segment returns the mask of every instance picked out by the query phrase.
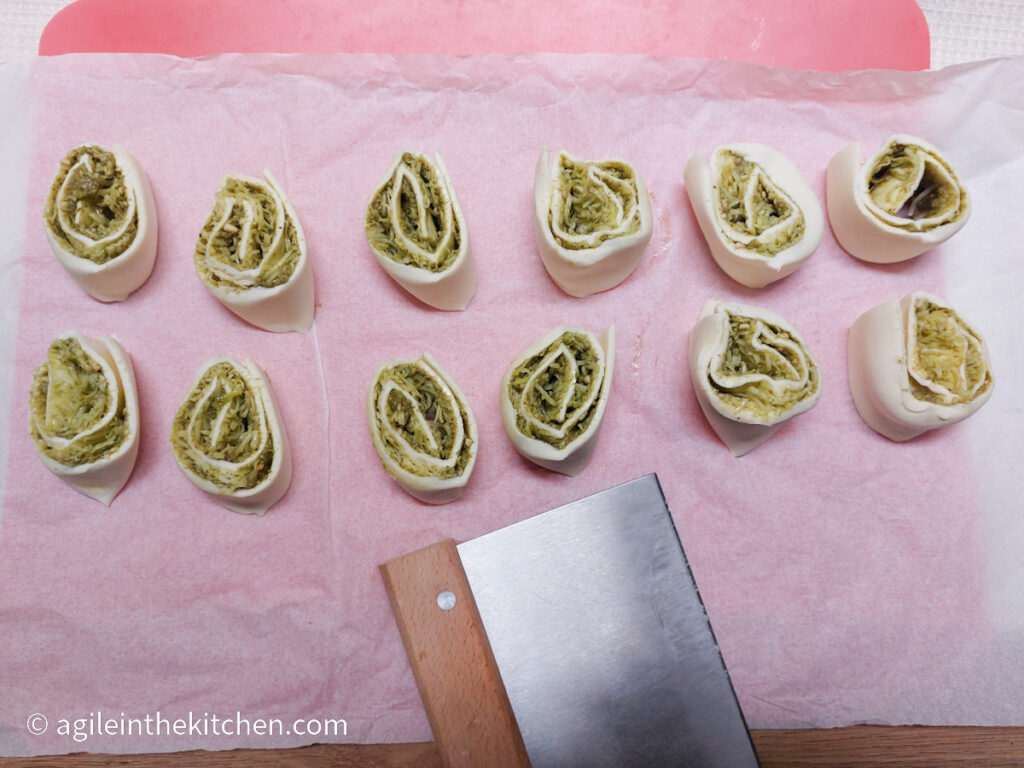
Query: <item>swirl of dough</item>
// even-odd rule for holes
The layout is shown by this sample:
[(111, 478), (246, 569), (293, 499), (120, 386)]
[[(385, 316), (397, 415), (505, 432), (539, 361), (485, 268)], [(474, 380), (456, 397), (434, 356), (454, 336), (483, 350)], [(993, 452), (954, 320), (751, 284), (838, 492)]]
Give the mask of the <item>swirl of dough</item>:
[(820, 371), (806, 344), (793, 326), (780, 316), (765, 309), (723, 302), (709, 301), (705, 305), (689, 338), (689, 358), (692, 382), (698, 402), (711, 427), (735, 456), (742, 456), (764, 442), (787, 420), (810, 409), (818, 402), (821, 392)]
[(579, 474), (588, 464), (596, 446), (608, 401), (614, 368), (615, 331), (613, 325), (599, 337), (586, 330), (561, 327), (555, 328), (528, 348), (513, 361), (503, 379), (501, 394), (501, 411), (506, 431), (515, 448), (526, 458), (542, 467), (571, 476)]
[(371, 196), (365, 219), (365, 232), (370, 247), (381, 267), (403, 288), (422, 302), (441, 310), (462, 310), (468, 305), (476, 290), (475, 270), (466, 223), (450, 177), (438, 153), (433, 163), (426, 155), (404, 151), (397, 156), (388, 174)]
[(239, 513), (262, 515), (283, 496), (290, 484), (292, 469), (289, 443), (269, 380), (250, 357), (242, 364), (220, 355), (209, 360), (201, 367), (191, 389), (175, 415), (169, 436), (175, 457), (182, 471), (190, 481), (225, 507)]
[(157, 212), (148, 179), (138, 161), (118, 145), (109, 150), (94, 143), (72, 149), (62, 160), (44, 205), (44, 219), (48, 241), (57, 259), (76, 282), (93, 297), (104, 302), (122, 301), (148, 279), (154, 265), (157, 245)]
[(226, 177), (217, 193), (210, 215), (199, 235), (194, 257), (195, 268), (204, 285), (226, 307), (251, 324), (272, 332), (305, 331), (312, 325), (314, 310), (314, 287), (312, 270), (307, 255), (306, 242), (298, 217), (277, 181), (269, 171), (264, 171), (264, 180), (234, 175)]
[(914, 292), (901, 299), (884, 303), (864, 313), (851, 326), (848, 343), (848, 371), (851, 394), (858, 411), (868, 426), (893, 441), (902, 442), (913, 438), (926, 431), (959, 422), (976, 412), (991, 396), (994, 384), (988, 352), (983, 339), (964, 318), (938, 297), (924, 292)]
[(133, 369), (129, 356), (114, 337), (93, 338), (67, 331), (50, 344), (45, 362), (34, 371), (30, 394), (30, 432), (43, 463), (52, 472), (78, 491), (108, 506), (127, 481), (134, 466), (138, 450), (139, 423), (137, 394)]
[(626, 279), (637, 266), (651, 238), (653, 222), (649, 199), (645, 186), (632, 165), (620, 160), (589, 161), (579, 160), (562, 151), (556, 154), (552, 169), (548, 151), (543, 150), (536, 166), (534, 192), (536, 241), (542, 261), (553, 281), (566, 293), (575, 297), (583, 297), (615, 287)]
[(895, 263), (915, 257), (950, 238), (963, 227), (970, 215), (970, 205), (967, 191), (950, 164), (932, 144), (912, 136), (896, 135), (889, 138), (876, 155), (861, 165), (861, 143), (852, 143), (834, 155), (829, 164), (827, 175), (827, 200), (830, 223), (837, 240), (848, 253), (862, 260), (875, 263)]
[(687, 164), (684, 176), (690, 202), (710, 251), (717, 264), (733, 279), (748, 287), (762, 287), (789, 275), (811, 256), (820, 243), (824, 229), (824, 216), (820, 205), (807, 182), (794, 164), (778, 151), (765, 145), (748, 143), (720, 146), (712, 153), (710, 166), (700, 153), (696, 153)]
[(414, 360), (388, 360), (378, 371), (368, 393), (367, 410), (369, 428), (376, 451), (384, 469), (409, 494), (426, 503), (441, 504), (455, 500), (460, 496), (471, 475), (476, 460), (478, 440), (476, 421), (465, 397), (449, 375), (428, 352)]

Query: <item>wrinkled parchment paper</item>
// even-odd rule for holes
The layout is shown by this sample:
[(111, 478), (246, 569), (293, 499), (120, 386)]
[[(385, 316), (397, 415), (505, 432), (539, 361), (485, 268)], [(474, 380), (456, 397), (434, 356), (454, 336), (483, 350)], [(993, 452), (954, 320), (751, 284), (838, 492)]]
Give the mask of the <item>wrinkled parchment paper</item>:
[[(1019, 233), (1024, 185), (1024, 60), (1003, 60), (933, 73), (869, 72), (829, 75), (700, 61), (600, 55), (507, 57), (229, 56), (187, 61), (162, 56), (76, 55), (0, 67), (13, 168), (2, 190), (6, 217), (16, 216), (0, 273), (19, 281), (15, 335), (0, 546), (0, 754), (286, 746), (318, 741), (388, 742), (430, 739), (430, 732), (376, 565), (447, 536), (463, 541), (645, 473), (658, 472), (746, 716), (752, 727), (894, 723), (1021, 724), (1024, 720), (1024, 527), (1022, 516), (1019, 300), (1024, 283)], [(862, 140), (867, 154), (895, 131), (919, 135), (945, 150), (974, 195), (974, 216), (959, 236), (927, 255), (893, 267), (864, 264), (842, 253), (828, 230), (819, 250), (794, 276), (757, 292), (732, 283), (711, 261), (686, 199), (681, 172), (690, 155), (729, 141), (767, 142), (793, 158), (823, 200), (825, 164), (848, 141)], [(889, 443), (862, 424), (847, 393), (846, 329), (862, 311), (917, 288), (943, 295), (987, 336), (997, 381), (993, 398), (972, 420), (903, 445)], [(142, 446), (133, 477), (109, 510), (73, 492), (43, 469), (25, 428), (29, 381), (51, 338), (65, 330), (118, 335), (133, 358), (140, 391)], [(802, 332), (823, 368), (821, 402), (749, 456), (735, 460), (709, 429), (694, 399), (686, 367), (687, 334), (708, 297), (763, 305), (784, 315)], [(212, 355), (254, 356), (272, 378), (292, 444), (295, 473), (288, 495), (263, 518), (239, 516), (213, 504), (180, 474), (166, 440), (171, 418), (200, 364)], [(306, 334), (274, 335), (245, 325), (211, 297), (194, 274), (191, 253), (220, 181), (228, 173), (258, 174), (265, 167), (280, 179), (304, 225), (317, 284), (316, 326)], [(44, 197), (62, 154), (82, 142), (121, 143), (138, 157), (150, 176), (159, 211), (159, 255), (151, 280), (122, 304), (101, 305), (79, 290), (49, 252), (40, 220)], [(532, 189), (535, 160), (545, 145), (587, 158), (621, 157), (634, 163), (650, 191), (656, 231), (638, 271), (617, 289), (579, 301), (562, 294), (547, 277), (533, 245)], [(524, 463), (504, 435), (498, 407), (499, 382), (509, 361), (549, 328), (564, 323), (599, 331), (614, 322), (619, 340), (612, 397), (592, 465), (573, 480)], [(366, 200), (399, 150), (407, 148), (443, 154), (467, 218), (479, 279), (478, 295), (463, 313), (434, 312), (409, 297), (374, 262), (361, 231)], [(406, 496), (380, 468), (365, 423), (365, 395), (374, 371), (386, 358), (415, 356), (430, 350), (463, 389), (476, 413), (481, 439), (477, 469), (461, 501), (435, 509)], [(348, 736), (91, 735), (84, 743), (56, 733), (56, 722), (101, 716), (345, 718)], [(43, 736), (29, 734), (26, 719), (38, 712), (51, 724)]]

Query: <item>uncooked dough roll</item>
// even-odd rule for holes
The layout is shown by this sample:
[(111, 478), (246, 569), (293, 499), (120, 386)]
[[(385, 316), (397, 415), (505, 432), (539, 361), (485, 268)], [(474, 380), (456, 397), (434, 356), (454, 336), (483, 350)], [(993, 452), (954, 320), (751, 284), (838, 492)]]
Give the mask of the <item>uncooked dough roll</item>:
[(171, 428), (170, 439), (175, 457), (182, 471), (191, 482), (223, 506), (238, 513), (262, 515), (284, 495), (290, 483), (292, 468), (289, 443), (270, 383), (263, 372), (250, 357), (243, 364), (219, 355), (207, 361), (200, 370), (189, 393), (177, 411)]
[(924, 292), (914, 292), (903, 298), (879, 305), (860, 316), (850, 328), (848, 343), (848, 371), (851, 394), (858, 411), (868, 426), (891, 440), (899, 442), (911, 439), (926, 431), (961, 421), (977, 411), (991, 396), (994, 384), (988, 352), (983, 339), (964, 318), (938, 297)]
[(589, 462), (596, 446), (608, 401), (613, 376), (615, 351), (615, 329), (612, 325), (599, 337), (586, 330), (563, 327), (555, 328), (528, 348), (512, 362), (503, 379), (500, 397), (502, 417), (507, 434), (518, 452), (531, 461), (547, 469), (571, 476), (579, 475)]
[(827, 176), (827, 206), (832, 230), (842, 247), (850, 254), (862, 260), (877, 263), (895, 263), (915, 257), (950, 238), (964, 226), (970, 214), (968, 193), (949, 163), (934, 146), (923, 140), (907, 135), (896, 135), (889, 138), (880, 150), (862, 166), (860, 143), (852, 143), (834, 155), (829, 164)]
[(761, 308), (724, 302), (709, 301), (705, 305), (689, 338), (689, 360), (692, 384), (699, 404), (712, 429), (735, 456), (742, 456), (755, 448), (774, 434), (784, 422), (814, 407), (821, 395), (820, 371), (809, 349), (794, 327), (779, 315)]
[(435, 163), (422, 153), (399, 153), (385, 178), (371, 196), (365, 219), (365, 232), (371, 249), (382, 268), (402, 287), (422, 302), (441, 310), (462, 310), (468, 305), (476, 290), (475, 270), (466, 223), (451, 180), (439, 154), (435, 154)]
[(585, 161), (574, 158), (564, 151), (557, 152), (553, 168), (546, 148), (541, 154), (536, 167), (534, 191), (536, 241), (542, 261), (553, 281), (566, 293), (575, 297), (583, 297), (615, 287), (626, 279), (636, 268), (651, 238), (653, 227), (650, 203), (646, 188), (632, 165), (620, 160)]
[(478, 440), (477, 426), (471, 409), (464, 395), (449, 375), (428, 352), (419, 359), (407, 360), (389, 360), (378, 371), (368, 393), (367, 412), (371, 437), (383, 467), (407, 493), (426, 503), (443, 505), (460, 497), (472, 473), (477, 456)]
[(44, 465), (72, 488), (108, 506), (127, 481), (136, 462), (139, 440), (138, 400), (132, 364), (127, 353), (114, 337), (94, 338), (67, 331), (50, 344), (45, 363), (35, 370), (30, 395), (30, 431)]
[(69, 274), (88, 294), (103, 302), (121, 301), (145, 282), (153, 270), (157, 246), (157, 211), (147, 176), (136, 159), (118, 145), (108, 149), (92, 143), (74, 148), (64, 157), (45, 203), (44, 216), (48, 241), (55, 255)]
[(226, 307), (251, 324), (272, 332), (305, 331), (311, 326), (314, 312), (314, 281), (301, 224), (286, 195), (270, 172), (264, 171), (264, 179), (233, 175), (226, 177), (219, 190), (209, 217), (200, 233), (194, 256), (195, 268), (205, 286)]
[(824, 215), (820, 204), (799, 169), (785, 156), (771, 147), (752, 142), (720, 146), (712, 152), (710, 166), (701, 153), (695, 153), (686, 166), (684, 178), (691, 205), (714, 260), (733, 279), (748, 287), (761, 287), (788, 276), (813, 254), (820, 242), (824, 229)]

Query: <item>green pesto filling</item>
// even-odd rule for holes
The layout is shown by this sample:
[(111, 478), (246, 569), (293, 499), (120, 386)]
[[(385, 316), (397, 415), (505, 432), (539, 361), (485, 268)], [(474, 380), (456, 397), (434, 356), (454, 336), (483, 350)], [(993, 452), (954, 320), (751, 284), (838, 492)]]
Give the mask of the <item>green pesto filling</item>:
[[(448, 234), (445, 222), (447, 205), (442, 191), (443, 181), (437, 169), (425, 158), (408, 152), (403, 154), (399, 167), (404, 166), (410, 170), (420, 191), (426, 211), (424, 216), (425, 228), (420, 227), (420, 210), (412, 183), (406, 178), (402, 179), (400, 187), (395, 190), (395, 175), (374, 195), (369, 204), (365, 220), (365, 230), (370, 246), (376, 252), (394, 261), (433, 272), (445, 271), (455, 261), (462, 249), (462, 233), (453, 209), (449, 210), (452, 228), (450, 241), (444, 243)], [(400, 234), (428, 253), (437, 253), (437, 261), (432, 261), (404, 246), (396, 235)], [(400, 232), (396, 232), (391, 217), (392, 198), (398, 195), (400, 213), (398, 224)]]
[[(628, 165), (616, 161), (598, 162), (577, 161), (563, 154), (559, 156), (559, 173), (562, 198), (560, 208), (551, 214), (555, 218), (552, 222), (552, 235), (561, 246), (573, 250), (592, 248), (609, 239), (633, 234), (641, 228), (641, 217), (638, 205), (638, 188), (635, 175)], [(561, 237), (560, 232), (581, 236), (594, 236), (586, 242), (578, 242)], [(601, 182), (595, 181), (588, 172), (592, 167), (600, 171)], [(633, 213), (629, 222), (623, 222), (620, 216), (632, 209)], [(623, 224), (627, 225), (621, 231), (617, 231)]]
[[(35, 370), (30, 393), (30, 430), (39, 452), (64, 466), (77, 466), (95, 462), (117, 451), (128, 434), (126, 402), (120, 392), (112, 392), (99, 364), (85, 352), (77, 339), (56, 339), (49, 347), (46, 362)], [(96, 429), (111, 406), (112, 398), (117, 398), (117, 409), (112, 419), (100, 429)], [(55, 442), (54, 438), (72, 441), (68, 443)]]
[[(271, 288), (286, 283), (295, 271), (302, 254), (295, 221), (267, 186), (229, 175), (218, 191), (211, 213), (199, 236), (194, 257), (195, 266), (202, 280), (213, 287), (243, 290), (254, 287)], [(244, 280), (237, 280), (211, 268), (210, 260), (236, 270), (259, 270)], [(285, 218), (283, 237), (275, 245), (275, 226), (280, 216)], [(222, 227), (216, 227), (230, 205), (230, 214)], [(247, 239), (243, 239), (246, 225), (251, 216)], [(248, 212), (241, 201), (252, 203)]]
[[(600, 396), (595, 397), (585, 412), (580, 411), (602, 385), (604, 371), (590, 339), (584, 334), (567, 331), (541, 351), (526, 360), (514, 370), (509, 380), (508, 395), (517, 413), (516, 429), (525, 436), (548, 443), (557, 449), (563, 449), (585, 433), (598, 411)], [(543, 360), (560, 346), (565, 346), (577, 365), (576, 379), (572, 378), (569, 362), (564, 354), (557, 356), (527, 389), (528, 381)], [(527, 420), (524, 413), (556, 430), (575, 420), (562, 437), (548, 433)], [(558, 420), (560, 407), (572, 387), (564, 419)]]
[[(950, 166), (941, 158), (918, 146), (894, 142), (872, 170), (868, 183), (869, 196), (877, 210), (904, 220), (893, 226), (914, 231), (924, 231), (961, 218), (967, 206), (967, 196)], [(934, 219), (941, 216), (939, 221), (921, 223), (921, 219)], [(938, 165), (949, 174), (948, 178), (937, 170)]]
[[(177, 411), (170, 434), (171, 444), (179, 463), (201, 478), (210, 482), (227, 493), (255, 487), (267, 479), (273, 464), (276, 437), (272, 432), (260, 451), (264, 426), (261, 422), (262, 405), (246, 380), (230, 362), (221, 362), (208, 369)], [(207, 390), (216, 378), (216, 383), (210, 396), (203, 402)], [(213, 461), (230, 462), (229, 466), (215, 465)]]
[[(722, 149), (718, 154), (720, 175), (718, 182), (718, 216), (730, 228), (724, 233), (736, 247), (765, 256), (773, 256), (799, 242), (805, 231), (805, 219), (801, 210), (795, 208), (764, 182), (765, 174), (759, 165), (732, 151)], [(756, 184), (752, 201), (752, 210), (748, 210), (746, 202), (747, 191), (751, 183)], [(753, 239), (742, 241), (730, 236), (730, 229)], [(767, 231), (786, 219), (790, 224), (772, 232)]]
[[(71, 151), (62, 159), (58, 173), (50, 189), (44, 208), (44, 220), (49, 231), (65, 251), (98, 264), (104, 264), (121, 255), (133, 244), (138, 231), (138, 209), (128, 222), (131, 192), (127, 188), (122, 170), (118, 166), (113, 154), (97, 146), (81, 146)], [(59, 218), (60, 211), (70, 220), (73, 232), (98, 241), (125, 228), (117, 238), (106, 243), (89, 245), (69, 236)], [(83, 164), (71, 170), (85, 154), (91, 158), (91, 173)], [(70, 178), (65, 189), (61, 189), (70, 173)]]
[[(384, 369), (375, 383), (373, 397), (376, 404), (386, 382), (393, 382), (399, 389), (413, 397), (415, 405), (398, 391), (391, 391), (386, 401), (384, 414), (377, 412), (378, 432), (388, 454), (399, 466), (413, 475), (446, 479), (462, 476), (472, 455), (473, 438), (469, 433), (469, 415), (465, 405), (456, 397), (458, 412), (454, 410), (448, 397), (434, 379), (414, 363), (402, 363)], [(444, 468), (427, 465), (409, 452), (407, 447), (384, 427), (385, 420), (416, 453), (444, 461), (450, 459), (455, 448), (456, 432), (460, 421), (463, 426), (463, 442), (454, 465)], [(424, 426), (415, 415), (421, 413), (437, 447), (432, 447)]]
[(935, 392), (924, 386), (910, 373), (911, 394), (918, 400), (944, 405), (952, 405), (970, 402), (988, 389), (992, 380), (978, 337), (952, 309), (919, 299), (915, 302), (916, 336), (916, 356), (908, 362), (908, 368), (920, 373), (922, 378), (945, 388), (951, 395)]
[[(802, 343), (784, 329), (758, 319), (737, 315), (730, 315), (729, 337), (719, 368), (711, 371), (709, 380), (719, 399), (740, 415), (767, 421), (779, 417), (802, 401), (812, 396), (819, 388), (819, 370)], [(797, 385), (777, 393), (773, 391), (768, 380), (789, 381)], [(759, 373), (757, 379), (728, 386), (725, 379)]]

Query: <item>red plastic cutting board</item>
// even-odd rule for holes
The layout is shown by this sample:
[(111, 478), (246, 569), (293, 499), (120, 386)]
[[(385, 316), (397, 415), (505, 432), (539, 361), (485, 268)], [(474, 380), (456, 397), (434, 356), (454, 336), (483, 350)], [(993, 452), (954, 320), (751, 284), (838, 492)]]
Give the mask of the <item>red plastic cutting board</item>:
[(149, 0), (78, 0), (55, 15), (42, 34), (38, 51), (43, 55), (77, 52), (158, 52), (190, 57), (227, 52), (277, 52), (514, 53), (539, 51), (633, 53), (725, 59), (771, 65), (835, 71), (870, 68), (927, 69), (930, 63), (930, 46), (926, 19), (913, 0), (649, 0), (436, 0)]

